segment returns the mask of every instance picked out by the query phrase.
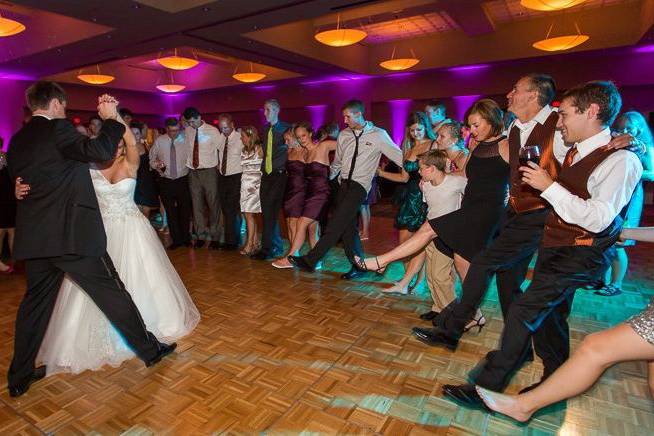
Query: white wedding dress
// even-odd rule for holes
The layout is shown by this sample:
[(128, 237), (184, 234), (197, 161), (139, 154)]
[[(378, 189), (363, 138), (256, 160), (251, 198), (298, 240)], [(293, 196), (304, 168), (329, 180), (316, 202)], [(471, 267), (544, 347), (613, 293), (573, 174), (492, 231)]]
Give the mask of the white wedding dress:
[[(133, 201), (136, 179), (126, 178), (112, 185), (99, 170), (91, 169), (91, 175), (107, 237), (107, 250), (119, 275), (139, 310), (148, 329), (162, 342), (173, 341), (191, 332), (199, 322), (200, 315), (178, 274), (169, 260), (157, 234)], [(107, 364), (116, 367), (122, 362), (135, 356), (118, 332), (82, 289), (67, 276), (63, 281), (58, 297), (37, 361), (47, 365), (47, 375), (62, 372), (79, 373), (87, 369), (96, 370)]]

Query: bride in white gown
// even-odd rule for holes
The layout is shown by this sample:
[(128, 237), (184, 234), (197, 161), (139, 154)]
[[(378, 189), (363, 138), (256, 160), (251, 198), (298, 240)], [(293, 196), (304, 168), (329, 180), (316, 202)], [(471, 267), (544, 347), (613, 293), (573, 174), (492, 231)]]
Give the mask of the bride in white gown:
[[(139, 158), (132, 132), (128, 127), (122, 141), (128, 145), (121, 144), (115, 160), (107, 168), (90, 170), (107, 237), (107, 250), (119, 275), (138, 308), (147, 327), (160, 341), (170, 342), (188, 334), (195, 328), (200, 319), (200, 315), (179, 276), (170, 261), (155, 231), (133, 201)], [(63, 281), (58, 297), (37, 361), (46, 365), (48, 375), (61, 372), (79, 373), (87, 369), (96, 370), (106, 364), (116, 367), (122, 362), (135, 356), (117, 331), (82, 289), (67, 276)]]

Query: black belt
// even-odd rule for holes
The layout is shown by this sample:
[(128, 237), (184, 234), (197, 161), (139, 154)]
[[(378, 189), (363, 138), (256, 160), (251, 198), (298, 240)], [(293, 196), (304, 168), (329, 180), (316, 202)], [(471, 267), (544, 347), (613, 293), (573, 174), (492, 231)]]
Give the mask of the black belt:
[(266, 173), (264, 169), (263, 174), (265, 176), (284, 174), (287, 174), (287, 170), (285, 169), (273, 169), (271, 173)]

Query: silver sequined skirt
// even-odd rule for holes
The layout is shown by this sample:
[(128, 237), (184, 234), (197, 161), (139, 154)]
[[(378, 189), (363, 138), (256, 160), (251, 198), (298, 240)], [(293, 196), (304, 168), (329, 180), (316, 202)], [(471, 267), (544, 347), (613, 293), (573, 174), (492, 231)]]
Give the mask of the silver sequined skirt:
[(627, 323), (635, 330), (637, 334), (654, 346), (654, 299), (643, 311), (629, 319)]

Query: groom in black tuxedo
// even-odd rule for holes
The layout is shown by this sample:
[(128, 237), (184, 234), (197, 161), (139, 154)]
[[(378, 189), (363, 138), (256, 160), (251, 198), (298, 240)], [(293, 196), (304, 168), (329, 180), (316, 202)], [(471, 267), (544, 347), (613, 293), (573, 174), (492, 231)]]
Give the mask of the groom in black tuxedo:
[(34, 84), (27, 90), (26, 95), (33, 117), (11, 140), (8, 162), (12, 179), (20, 177), (31, 186), (30, 195), (18, 203), (14, 252), (15, 258), (25, 260), (28, 287), (17, 313), (14, 352), (8, 375), (8, 387), (11, 397), (17, 397), (26, 392), (31, 384), (45, 376), (45, 366), (35, 368), (35, 360), (48, 325), (64, 275), (68, 274), (86, 292), (147, 366), (155, 364), (175, 349), (176, 344), (167, 345), (159, 342), (147, 329), (138, 310), (118, 275), (106, 250), (106, 237), (89, 171), (89, 162), (109, 161), (114, 158), (119, 143), (125, 130), (123, 124), (117, 121), (117, 102), (109, 96), (102, 96), (97, 109), (104, 122), (98, 136), (92, 140), (79, 133), (65, 117), (66, 96), (64, 90), (54, 82), (41, 81)]

